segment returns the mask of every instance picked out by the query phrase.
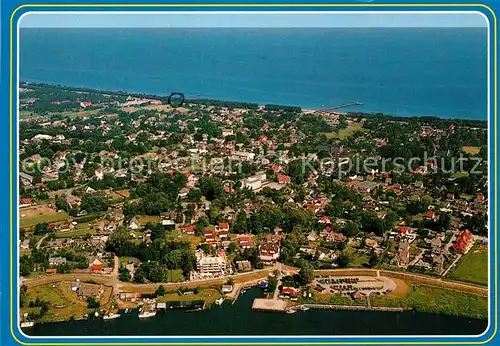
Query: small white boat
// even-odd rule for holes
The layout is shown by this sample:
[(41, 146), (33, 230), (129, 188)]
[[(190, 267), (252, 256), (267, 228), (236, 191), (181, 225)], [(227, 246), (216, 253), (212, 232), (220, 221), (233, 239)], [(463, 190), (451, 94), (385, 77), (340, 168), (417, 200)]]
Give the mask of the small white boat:
[(122, 315), (118, 314), (114, 313), (116, 314), (112, 314), (104, 315), (103, 318), (105, 320), (115, 319), (120, 317)]
[(310, 308), (305, 306), (302, 306), (301, 309), (302, 311), (306, 311), (310, 310)]
[(98, 317), (99, 315), (100, 314), (96, 311), (94, 314), (95, 317)]
[(286, 312), (286, 314), (292, 314), (297, 312), (297, 310), (293, 309), (288, 309), (284, 312)]
[(28, 321), (24, 321), (26, 322), (21, 322), (20, 327), (23, 328), (32, 327), (34, 326), (34, 322)]
[(224, 298), (222, 297), (218, 298), (220, 299), (215, 300), (215, 304), (221, 306), (224, 300)]
[(147, 318), (152, 317), (156, 315), (156, 312), (155, 311), (149, 312), (150, 311), (146, 311), (141, 313), (137, 316), (140, 318)]

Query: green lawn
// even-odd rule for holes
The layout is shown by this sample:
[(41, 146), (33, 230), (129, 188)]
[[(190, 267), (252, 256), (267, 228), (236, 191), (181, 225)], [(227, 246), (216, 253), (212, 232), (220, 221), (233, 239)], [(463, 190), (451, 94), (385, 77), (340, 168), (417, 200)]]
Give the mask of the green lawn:
[(201, 242), (201, 238), (199, 236), (193, 235), (189, 235), (182, 233), (179, 229), (175, 229), (168, 233), (166, 237), (170, 240), (174, 240), (185, 241), (189, 242), (191, 244), (191, 248), (196, 249), (197, 245)]
[[(64, 220), (69, 218), (69, 215), (65, 212), (56, 212), (52, 213), (45, 213), (41, 215), (37, 215), (31, 216), (21, 217), (20, 221), (20, 225), (22, 228), (27, 227), (33, 226), (39, 223), (48, 223), (60, 221)], [(23, 213), (23, 209), (20, 212), (21, 216)]]
[(363, 132), (367, 130), (363, 128), (363, 124), (361, 123), (355, 123), (351, 125), (348, 125), (345, 129), (340, 129), (337, 134), (337, 132), (327, 132), (323, 133), (327, 138), (344, 139), (356, 132)]
[(350, 267), (359, 267), (364, 265), (362, 264), (368, 264), (369, 260), (369, 256), (365, 254), (361, 253), (351, 246), (347, 245), (343, 252), (348, 256), (350, 261), (349, 264)]
[(91, 235), (96, 233), (96, 230), (91, 229), (87, 228), (83, 228), (85, 229), (77, 229), (72, 231), (66, 232), (60, 232), (56, 233), (55, 237), (58, 238), (68, 238), (80, 236), (84, 236), (88, 234)]
[(485, 285), (488, 285), (488, 250), (487, 246), (476, 245), (467, 254), (462, 257), (457, 265), (451, 270), (447, 276), (452, 279)]
[(137, 217), (141, 223), (142, 226), (149, 222), (152, 223), (160, 223), (160, 217), (158, 216), (149, 216), (143, 215), (141, 216), (137, 216)]
[(163, 296), (158, 296), (158, 302), (184, 301), (189, 301), (204, 300), (206, 304), (211, 304), (215, 302), (215, 300), (221, 297), (221, 293), (215, 289), (209, 288), (207, 289), (201, 289), (198, 294), (180, 295), (177, 293), (169, 293)]
[(166, 273), (166, 278), (167, 282), (177, 282), (184, 281), (184, 279), (183, 274), (181, 269), (176, 269), (172, 270), (167, 270)]
[(315, 304), (338, 305), (350, 305), (348, 306), (357, 305), (366, 306), (366, 300), (354, 300), (348, 296), (343, 296), (339, 294), (323, 293), (319, 293), (314, 291), (310, 293), (312, 293), (312, 297), (303, 297), (302, 294), (299, 298), (299, 304)]
[(441, 288), (422, 285), (411, 285), (405, 298), (391, 295), (371, 295), (371, 306), (387, 306), (394, 307), (411, 308), (417, 311), (451, 315), (464, 316), (476, 318), (486, 319), (488, 315), (488, 298), (484, 297)]
[(140, 261), (139, 259), (135, 257), (131, 257), (123, 256), (124, 257), (120, 257), (119, 260), (120, 265), (124, 265), (128, 264), (129, 261), (133, 261), (135, 263), (140, 263)]

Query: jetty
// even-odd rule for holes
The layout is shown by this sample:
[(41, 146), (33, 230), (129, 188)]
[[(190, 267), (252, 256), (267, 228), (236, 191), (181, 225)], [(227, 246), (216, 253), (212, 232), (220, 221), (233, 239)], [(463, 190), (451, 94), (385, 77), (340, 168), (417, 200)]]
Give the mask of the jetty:
[(351, 102), (335, 106), (326, 109), (322, 109), (319, 111), (332, 111), (343, 108), (354, 106), (360, 106), (365, 104), (359, 101), (353, 101), (355, 102)]
[(285, 312), (287, 306), (287, 302), (283, 300), (279, 299), (278, 299), (277, 299), (255, 298), (252, 304), (252, 310), (261, 311), (268, 311)]
[(412, 310), (399, 307), (377, 307), (357, 305), (341, 305), (307, 304), (299, 305), (293, 307), (293, 309), (300, 310), (304, 307), (311, 309), (326, 310), (340, 310), (363, 311), (373, 311), (394, 312), (400, 312)]

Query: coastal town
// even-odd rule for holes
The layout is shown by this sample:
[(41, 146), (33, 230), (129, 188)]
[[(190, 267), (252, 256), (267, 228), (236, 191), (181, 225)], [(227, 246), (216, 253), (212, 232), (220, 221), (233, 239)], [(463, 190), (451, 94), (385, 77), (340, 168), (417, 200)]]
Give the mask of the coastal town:
[(309, 110), (298, 107), (212, 100), (186, 100), (175, 106), (168, 97), (61, 87), (44, 84), (24, 83), (20, 84), (19, 163), (19, 228), (20, 323), (25, 330), (37, 323), (93, 318), (114, 319), (138, 309), (138, 318), (148, 318), (170, 307), (200, 312), (236, 299), (251, 287), (260, 287), (262, 296), (253, 300), (253, 310), (292, 313), (314, 309), (350, 309), (384, 311), (414, 310), (488, 319), (488, 132), (486, 121), (420, 117), (406, 118), (349, 111), (349, 107), (338, 109)]

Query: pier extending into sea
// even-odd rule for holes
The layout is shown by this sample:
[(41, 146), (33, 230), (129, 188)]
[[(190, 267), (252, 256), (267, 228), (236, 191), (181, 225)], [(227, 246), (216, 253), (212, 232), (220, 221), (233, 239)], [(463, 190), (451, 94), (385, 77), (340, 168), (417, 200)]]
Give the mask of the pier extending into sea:
[(401, 312), (410, 310), (411, 309), (406, 309), (399, 307), (374, 307), (355, 305), (334, 305), (312, 304), (302, 304), (304, 305), (299, 305), (292, 307), (293, 309), (300, 310), (305, 307), (310, 309), (331, 310), (341, 310), (364, 311), (374, 311), (395, 312)]

